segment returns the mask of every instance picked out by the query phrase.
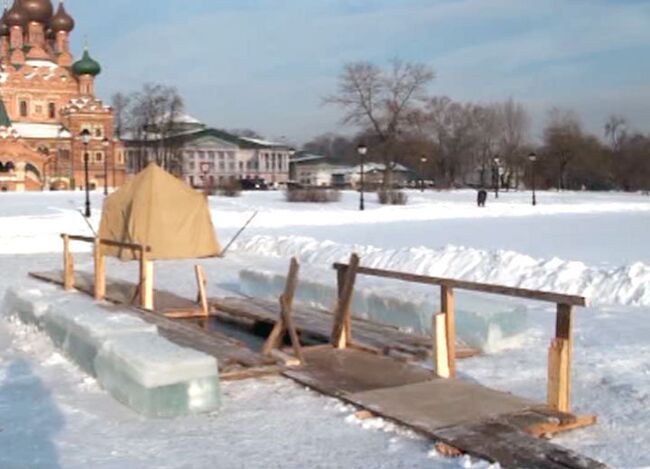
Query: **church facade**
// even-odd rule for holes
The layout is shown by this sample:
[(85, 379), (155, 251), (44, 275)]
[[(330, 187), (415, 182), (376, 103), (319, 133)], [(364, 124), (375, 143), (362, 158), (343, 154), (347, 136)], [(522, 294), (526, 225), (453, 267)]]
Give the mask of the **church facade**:
[[(95, 96), (95, 80), (101, 72), (101, 65), (91, 57), (87, 47), (80, 59), (75, 61), (69, 46), (69, 38), (75, 26), (74, 20), (66, 10), (61, 0), (55, 12), (51, 0), (15, 0), (10, 8), (6, 8), (0, 21), (0, 191), (16, 191), (81, 189), (86, 185), (85, 166), (87, 160), (89, 188), (117, 187), (125, 182), (126, 170), (123, 145), (113, 135), (113, 110)], [(81, 134), (90, 134), (84, 140)]]

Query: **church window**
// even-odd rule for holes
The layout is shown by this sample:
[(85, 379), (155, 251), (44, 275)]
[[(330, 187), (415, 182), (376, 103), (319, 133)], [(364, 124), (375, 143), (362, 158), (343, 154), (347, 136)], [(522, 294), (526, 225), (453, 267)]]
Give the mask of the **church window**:
[(48, 114), (50, 119), (55, 119), (56, 117), (56, 104), (54, 103), (49, 103), (48, 106)]
[(26, 100), (21, 100), (19, 104), (20, 110), (20, 116), (23, 117), (27, 117), (28, 115), (28, 104)]
[(103, 160), (103, 154), (99, 152), (98, 151), (95, 155), (95, 161), (98, 162), (102, 162)]
[(95, 130), (95, 136), (101, 138), (103, 135), (103, 129), (100, 127), (96, 127)]

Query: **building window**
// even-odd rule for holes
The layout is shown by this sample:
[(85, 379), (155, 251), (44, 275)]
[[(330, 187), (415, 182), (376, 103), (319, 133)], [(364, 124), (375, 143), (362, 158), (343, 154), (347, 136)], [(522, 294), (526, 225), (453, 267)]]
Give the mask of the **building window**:
[(95, 136), (99, 138), (101, 138), (103, 135), (103, 131), (101, 127), (97, 127), (95, 130)]
[(198, 156), (200, 160), (204, 160), (206, 159), (206, 155), (204, 151), (199, 151), (198, 154)]
[(24, 100), (21, 100), (19, 104), (20, 112), (20, 116), (23, 117), (27, 117), (28, 115), (28, 102)]
[(42, 115), (43, 113), (43, 109), (42, 105), (35, 105), (35, 114), (38, 115)]
[(48, 106), (48, 114), (50, 119), (55, 119), (56, 117), (56, 107), (55, 103), (49, 103)]
[(208, 157), (210, 161), (214, 161), (215, 159), (215, 155), (214, 151), (208, 151)]
[(219, 168), (222, 172), (225, 168), (225, 163), (223, 162), (219, 162)]
[(99, 152), (98, 151), (95, 155), (95, 161), (98, 162), (98, 163), (103, 161), (103, 154)]
[(224, 152), (218, 152), (218, 157), (221, 161), (222, 160), (226, 157), (225, 156)]

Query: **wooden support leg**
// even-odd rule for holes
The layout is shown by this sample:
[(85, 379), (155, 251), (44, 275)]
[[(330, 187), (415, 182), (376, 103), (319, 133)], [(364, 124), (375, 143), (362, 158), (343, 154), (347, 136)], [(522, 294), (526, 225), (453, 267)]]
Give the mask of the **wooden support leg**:
[(93, 255), (94, 261), (94, 297), (96, 301), (100, 301), (104, 300), (106, 293), (106, 276), (105, 257), (103, 254), (101, 244), (97, 238), (94, 243)]
[(331, 340), (333, 346), (340, 349), (345, 349), (351, 340), (351, 308), (357, 271), (360, 262), (359, 255), (352, 254), (346, 274), (344, 286), (338, 299), (334, 317), (334, 322)]
[(445, 316), (446, 335), (447, 345), (447, 353), (449, 368), (449, 377), (456, 377), (456, 336), (455, 313), (455, 307), (454, 292), (452, 288), (445, 286), (441, 286), (441, 307), (442, 311)]
[(195, 271), (198, 288), (198, 300), (201, 306), (202, 311), (205, 317), (209, 317), (209, 308), (207, 294), (207, 282), (204, 270), (202, 266), (196, 264)]
[(140, 265), (140, 293), (141, 307), (145, 309), (153, 311), (154, 310), (153, 285), (154, 280), (153, 277), (154, 276), (153, 261), (149, 260), (143, 253)]
[(74, 259), (72, 254), (70, 251), (70, 242), (69, 235), (63, 235), (64, 246), (63, 259), (64, 269), (63, 273), (63, 277), (64, 289), (67, 291), (74, 289)]
[(437, 375), (441, 378), (449, 378), (450, 376), (447, 339), (446, 316), (445, 314), (441, 313), (433, 315), (433, 364)]
[(296, 258), (292, 258), (286, 283), (284, 292), (280, 297), (280, 302), (281, 314), (279, 319), (272, 330), (262, 349), (262, 353), (270, 356), (274, 350), (281, 347), (285, 331), (289, 331), (293, 347), (297, 357), (302, 362), (304, 362), (297, 333), (293, 325), (291, 317), (293, 302), (298, 281), (299, 269), (299, 264)]
[(558, 304), (557, 309), (556, 332), (556, 337), (552, 342), (549, 351), (548, 390), (548, 405), (552, 408), (564, 412), (570, 412), (571, 404), (571, 372), (572, 350), (572, 338), (573, 316), (574, 309), (571, 305)]

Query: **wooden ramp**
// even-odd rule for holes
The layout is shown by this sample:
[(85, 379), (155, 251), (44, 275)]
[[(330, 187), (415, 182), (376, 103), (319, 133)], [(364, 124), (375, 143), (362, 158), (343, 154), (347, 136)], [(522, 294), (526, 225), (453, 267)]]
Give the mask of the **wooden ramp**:
[[(224, 379), (234, 379), (262, 374), (275, 373), (279, 372), (276, 360), (255, 352), (244, 343), (217, 331), (209, 330), (202, 326), (201, 321), (177, 321), (169, 319), (159, 313), (131, 307), (131, 311), (157, 326), (162, 336), (179, 345), (196, 349), (217, 358), (221, 375)], [(137, 287), (132, 283), (111, 279), (106, 281), (106, 300), (112, 303), (130, 306)], [(195, 308), (196, 304), (189, 300), (165, 291), (154, 290), (155, 303), (160, 310), (171, 309)], [(75, 288), (92, 296), (94, 292), (94, 281), (93, 274), (85, 272), (75, 272)], [(55, 271), (51, 272), (29, 273), (33, 278), (63, 286), (62, 272)]]
[[(396, 327), (354, 317), (351, 322), (354, 329), (354, 341), (363, 347), (379, 353), (410, 361), (421, 361), (431, 358), (432, 341), (431, 337), (403, 332)], [(246, 298), (229, 297), (225, 298), (213, 298), (209, 300), (212, 314), (224, 320), (236, 321), (240, 318), (260, 324), (265, 324), (271, 327), (276, 322), (280, 312), (279, 304), (266, 300), (254, 298)], [(303, 305), (294, 305), (293, 310), (293, 318), (296, 329), (303, 339), (326, 343), (330, 342), (334, 317), (333, 312)], [(477, 355), (479, 351), (470, 347), (461, 341), (457, 339), (456, 358), (466, 358)]]
[(285, 370), (284, 375), (318, 391), (341, 399), (381, 417), (411, 428), (426, 436), (469, 454), (495, 462), (506, 468), (566, 469), (571, 468), (604, 468), (608, 466), (536, 437), (545, 434), (551, 434), (595, 423), (593, 418), (581, 419), (572, 415), (554, 411), (544, 405), (459, 379), (440, 379), (422, 368), (387, 357), (369, 354), (359, 350), (320, 347), (305, 350), (307, 365), (299, 369)]

